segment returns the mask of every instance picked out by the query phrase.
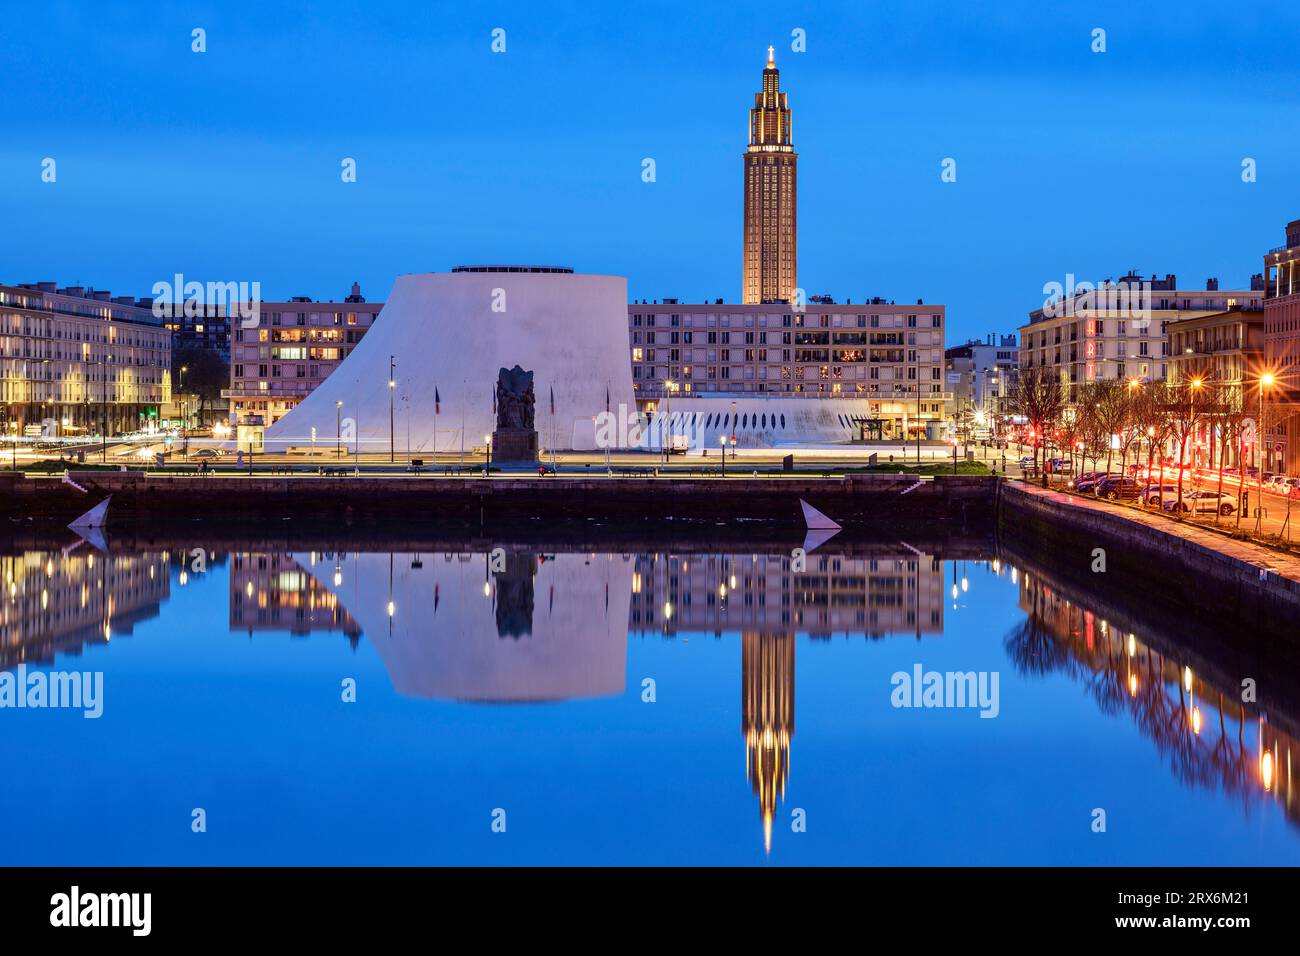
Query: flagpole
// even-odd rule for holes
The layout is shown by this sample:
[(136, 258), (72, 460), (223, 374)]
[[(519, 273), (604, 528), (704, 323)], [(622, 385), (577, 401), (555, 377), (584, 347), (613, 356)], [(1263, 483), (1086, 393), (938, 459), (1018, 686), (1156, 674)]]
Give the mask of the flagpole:
[(466, 393), (466, 384), (464, 378), (462, 381), (462, 426), (460, 436), (460, 468), (464, 469), (464, 449), (465, 427), (465, 408), (467, 400)]

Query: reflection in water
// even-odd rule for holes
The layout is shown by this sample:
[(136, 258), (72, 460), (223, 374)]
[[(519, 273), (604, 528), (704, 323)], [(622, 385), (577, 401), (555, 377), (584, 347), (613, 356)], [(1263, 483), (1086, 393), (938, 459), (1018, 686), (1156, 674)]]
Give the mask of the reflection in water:
[(633, 581), (631, 627), (646, 635), (658, 624), (664, 635), (741, 630), (742, 726), (747, 775), (759, 804), (765, 848), (770, 851), (772, 823), (778, 799), (783, 800), (790, 767), (790, 747), (794, 732), (795, 633), (802, 630), (815, 639), (828, 639), (835, 633), (860, 634), (873, 639), (894, 635), (937, 635), (942, 633), (945, 590), (942, 560), (902, 548), (903, 553), (855, 557), (836, 554), (810, 555), (803, 571), (795, 571), (789, 555), (734, 554), (648, 555), (639, 557)]
[(1239, 798), (1246, 810), (1262, 791), (1280, 801), (1289, 820), (1300, 824), (1300, 789), (1294, 785), (1292, 755), (1300, 756), (1294, 731), (1296, 714), (1276, 714), (1273, 721), (1263, 709), (1248, 710), (1239, 684), (1226, 675), (1197, 675), (1189, 664), (1147, 644), (1135, 630), (1125, 630), (1078, 601), (1078, 596), (1045, 579), (1039, 572), (1012, 568), (1010, 573), (1018, 579), (1020, 605), (1027, 617), (1005, 638), (1008, 655), (1022, 674), (1063, 673), (1082, 684), (1104, 714), (1126, 714), (1166, 759), (1176, 778), (1188, 785), (1220, 790)]
[(0, 556), (0, 574), (4, 579), (5, 598), (0, 609), (0, 668), (10, 668), (22, 663), (52, 663), (56, 653), (79, 654), (86, 644), (108, 643), (114, 635), (130, 634), (136, 623), (154, 617), (169, 594), (169, 556), (166, 552), (141, 555), (104, 555), (83, 547), (64, 556), (57, 551), (29, 551), (13, 556)]
[(286, 631), (294, 635), (305, 635), (314, 632), (342, 632), (355, 649), (361, 634), (360, 627), (332, 593), (291, 555), (239, 553), (232, 556), (230, 575), (229, 623), (232, 631), (245, 631), (250, 635), (255, 631)]
[(772, 823), (778, 796), (783, 800), (789, 771), (790, 743), (794, 733), (794, 685), (795, 639), (793, 634), (768, 634), (746, 631), (742, 636), (742, 731), (746, 748), (746, 767), (754, 794), (759, 798), (765, 849), (770, 852)]
[(754, 628), (768, 633), (804, 631), (814, 638), (830, 637), (835, 632), (862, 634), (873, 639), (896, 634), (941, 634), (943, 629), (944, 585), (942, 561), (936, 557), (911, 553), (903, 555), (882, 554), (866, 558), (837, 555), (809, 555), (806, 570), (794, 572), (790, 555), (736, 554), (645, 555), (638, 558), (633, 584), (631, 627), (638, 632), (659, 624), (666, 635), (700, 631), (716, 633)]
[[(632, 574), (630, 557), (506, 552), (503, 570), (493, 572), (489, 553), (461, 553), (421, 555), (382, 553), (267, 555), (241, 555), (234, 563), (251, 575), (242, 587), (249, 595), (278, 594), (277, 606), (295, 608), (294, 622), (311, 629), (310, 619), (298, 610), (324, 606), (330, 622), (342, 621), (366, 634), (378, 653), (397, 692), (406, 696), (488, 702), (533, 702), (616, 695), (624, 691), (628, 608)], [(242, 592), (232, 577), (232, 608)]]
[[(764, 847), (771, 850), (773, 822), (791, 779), (791, 745), (795, 732), (795, 639), (927, 637), (944, 634), (944, 605), (969, 587), (968, 574), (975, 566), (1016, 583), (1023, 620), (1004, 640), (1006, 654), (1023, 678), (1063, 675), (1083, 685), (1101, 712), (1128, 716), (1186, 785), (1234, 794), (1248, 811), (1262, 798), (1280, 801), (1288, 820), (1300, 824), (1300, 796), (1292, 772), (1300, 710), (1290, 698), (1274, 695), (1265, 706), (1242, 701), (1237, 672), (1207, 663), (1180, 637), (1154, 631), (1101, 597), (1063, 585), (1023, 559), (950, 562), (906, 547), (874, 547), (869, 553), (814, 553), (798, 571), (786, 553), (587, 554), (516, 548), (502, 551), (233, 553), (229, 565), (229, 627), (232, 632), (342, 633), (355, 649), (363, 636), (374, 647), (397, 694), (415, 698), (500, 703), (542, 702), (621, 695), (625, 690), (628, 634), (672, 640), (694, 634), (739, 635), (740, 709), (746, 775), (758, 804)], [(186, 552), (106, 555), (84, 548), (68, 553), (33, 551), (0, 558), (6, 592), (0, 615), (0, 666), (46, 661), (130, 630), (133, 623), (158, 614), (176, 570), (178, 586), (199, 582), (185, 571)]]

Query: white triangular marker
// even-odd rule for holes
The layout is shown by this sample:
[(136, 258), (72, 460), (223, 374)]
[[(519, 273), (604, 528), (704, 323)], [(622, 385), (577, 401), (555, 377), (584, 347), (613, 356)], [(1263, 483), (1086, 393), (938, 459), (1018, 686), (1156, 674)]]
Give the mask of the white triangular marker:
[(804, 554), (810, 554), (818, 547), (838, 534), (840, 529), (808, 529), (803, 545)]
[(91, 528), (101, 528), (105, 526), (107, 508), (111, 499), (110, 495), (68, 525), (70, 529), (77, 530)]
[(799, 499), (808, 529), (841, 530), (841, 525), (837, 523), (810, 505), (805, 500)]

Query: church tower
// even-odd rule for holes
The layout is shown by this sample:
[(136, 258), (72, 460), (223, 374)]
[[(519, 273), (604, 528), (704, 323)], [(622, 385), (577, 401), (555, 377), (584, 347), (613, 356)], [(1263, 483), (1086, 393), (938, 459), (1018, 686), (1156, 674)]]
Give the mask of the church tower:
[(748, 146), (744, 156), (743, 300), (746, 304), (779, 301), (793, 301), (797, 280), (796, 204), (797, 158), (791, 139), (791, 113), (787, 103), (787, 94), (779, 90), (779, 74), (774, 61), (774, 49), (769, 46), (767, 63), (762, 76), (762, 91), (755, 95), (755, 106), (750, 112)]

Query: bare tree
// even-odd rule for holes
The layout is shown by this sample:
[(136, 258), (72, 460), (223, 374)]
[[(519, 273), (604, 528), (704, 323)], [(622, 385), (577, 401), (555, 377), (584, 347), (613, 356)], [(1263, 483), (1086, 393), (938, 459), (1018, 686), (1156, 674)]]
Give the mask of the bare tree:
[(1094, 387), (1091, 396), (1092, 416), (1095, 421), (1097, 436), (1104, 445), (1106, 456), (1106, 472), (1110, 472), (1113, 459), (1114, 446), (1112, 442), (1112, 436), (1119, 436), (1127, 428), (1132, 411), (1132, 402), (1131, 391), (1127, 384), (1117, 380), (1103, 380), (1092, 383)]
[(1039, 465), (1040, 449), (1044, 448), (1047, 434), (1060, 418), (1064, 403), (1064, 399), (1059, 379), (1041, 367), (1023, 369), (1018, 376), (1009, 402), (1013, 412), (1025, 418), (1035, 440), (1034, 456), (1035, 466), (1041, 470), (1043, 485), (1047, 484), (1045, 469)]
[(1181, 513), (1183, 506), (1184, 471), (1188, 443), (1215, 411), (1214, 390), (1203, 379), (1194, 378), (1179, 386), (1165, 388), (1166, 412), (1168, 416), (1170, 437), (1177, 443), (1178, 451), (1177, 507)]
[[(1244, 404), (1240, 384), (1227, 383), (1216, 387), (1216, 411), (1212, 425), (1218, 446), (1218, 493), (1223, 494), (1224, 471), (1231, 457), (1236, 467), (1240, 468), (1242, 463), (1241, 444), (1250, 415)], [(1237, 494), (1236, 523), (1240, 524), (1240, 505), (1241, 495)], [(1241, 471), (1241, 481), (1245, 482), (1245, 474)], [(1219, 519), (1216, 511), (1216, 524)]]
[[(1162, 446), (1169, 435), (1169, 417), (1166, 410), (1170, 400), (1168, 396), (1169, 388), (1162, 381), (1138, 385), (1132, 400), (1131, 415), (1135, 430), (1147, 443), (1147, 475), (1148, 489), (1152, 480), (1153, 462), (1157, 446)], [(1160, 477), (1156, 482), (1158, 487), (1163, 487), (1163, 467), (1160, 468)], [(1163, 507), (1163, 490), (1159, 494), (1158, 504)], [(1149, 492), (1144, 491), (1143, 496), (1144, 504)]]
[(1136, 380), (1131, 380), (1123, 385), (1125, 394), (1121, 419), (1115, 432), (1119, 437), (1119, 447), (1121, 454), (1121, 471), (1127, 475), (1129, 453), (1133, 445), (1141, 440), (1143, 433), (1138, 421), (1142, 399), (1141, 384)]

